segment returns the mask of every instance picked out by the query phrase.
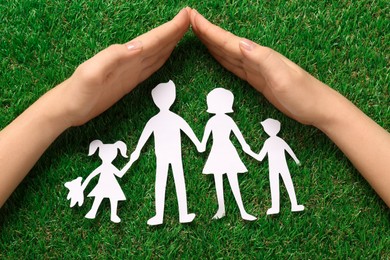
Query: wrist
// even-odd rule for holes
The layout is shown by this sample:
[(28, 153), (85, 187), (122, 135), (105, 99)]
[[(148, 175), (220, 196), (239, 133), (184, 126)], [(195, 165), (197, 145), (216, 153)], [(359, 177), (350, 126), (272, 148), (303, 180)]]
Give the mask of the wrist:
[(314, 126), (319, 129), (326, 134), (333, 131), (335, 129), (340, 127), (344, 127), (345, 123), (352, 113), (356, 108), (349, 100), (336, 91), (329, 87), (328, 89), (329, 93), (323, 96), (321, 102), (321, 115), (318, 120), (314, 122)]
[(55, 136), (60, 134), (64, 131), (72, 126), (68, 116), (66, 107), (63, 101), (63, 86), (64, 85), (60, 84), (48, 92), (39, 99), (31, 108), (34, 111), (32, 112), (34, 116), (42, 125), (44, 127), (50, 132), (48, 134)]

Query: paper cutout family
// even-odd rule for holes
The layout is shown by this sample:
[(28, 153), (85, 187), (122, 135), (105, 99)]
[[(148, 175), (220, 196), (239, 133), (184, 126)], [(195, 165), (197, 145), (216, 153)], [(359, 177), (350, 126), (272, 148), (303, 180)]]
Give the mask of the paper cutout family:
[(181, 143), (181, 130), (185, 133), (195, 145), (199, 152), (205, 152), (208, 139), (211, 134), (213, 140), (211, 150), (203, 170), (203, 174), (214, 174), (218, 204), (218, 209), (213, 218), (219, 219), (225, 216), (225, 208), (223, 186), (223, 175), (226, 174), (242, 218), (249, 221), (255, 221), (256, 217), (247, 213), (244, 207), (238, 181), (238, 173), (248, 172), (230, 139), (231, 132), (235, 135), (242, 147), (243, 151), (260, 162), (268, 154), (270, 186), (272, 205), (267, 214), (278, 214), (280, 209), (279, 176), (281, 176), (285, 185), (290, 198), (292, 211), (304, 211), (304, 205), (298, 205), (294, 188), (285, 157), (285, 150), (299, 165), (299, 161), (287, 143), (277, 135), (280, 130), (280, 122), (273, 119), (267, 119), (261, 123), (266, 133), (270, 136), (265, 142), (259, 154), (254, 153), (246, 142), (236, 123), (227, 114), (232, 112), (234, 97), (231, 91), (221, 88), (214, 89), (207, 96), (208, 113), (215, 114), (207, 122), (202, 141), (200, 142), (187, 122), (180, 116), (169, 110), (176, 97), (176, 89), (173, 81), (158, 84), (152, 91), (152, 99), (160, 111), (146, 123), (135, 150), (131, 155), (129, 161), (121, 171), (112, 164), (119, 150), (122, 156), (127, 158), (126, 153), (126, 144), (121, 141), (111, 144), (104, 144), (99, 140), (92, 141), (89, 148), (89, 156), (93, 155), (98, 149), (102, 164), (97, 168), (82, 183), (82, 176), (64, 184), (70, 190), (67, 199), (71, 199), (70, 208), (77, 204), (81, 206), (84, 201), (84, 191), (91, 179), (100, 174), (98, 183), (88, 195), (88, 197), (95, 197), (92, 207), (85, 217), (93, 220), (101, 203), (104, 198), (109, 198), (111, 207), (111, 221), (117, 223), (121, 221), (117, 214), (118, 202), (126, 199), (116, 177), (121, 178), (138, 158), (143, 147), (151, 135), (154, 135), (156, 160), (155, 201), (155, 207), (156, 215), (148, 220), (147, 225), (158, 225), (163, 223), (165, 194), (169, 165), (171, 165), (177, 194), (180, 224), (192, 222), (195, 217), (195, 213), (188, 213), (186, 191), (182, 160)]

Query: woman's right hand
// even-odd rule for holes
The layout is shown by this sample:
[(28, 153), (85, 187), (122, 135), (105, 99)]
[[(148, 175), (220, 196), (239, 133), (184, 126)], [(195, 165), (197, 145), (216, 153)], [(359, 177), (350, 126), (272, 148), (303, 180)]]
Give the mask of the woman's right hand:
[(227, 69), (246, 81), (265, 96), (274, 106), (287, 115), (300, 122), (306, 124), (311, 124), (318, 127), (325, 122), (334, 103), (335, 97), (342, 96), (318, 80), (294, 63), (279, 53), (269, 48), (261, 46), (249, 40), (237, 36), (211, 23), (202, 16), (196, 10), (192, 9), (190, 18), (193, 30), (198, 37), (205, 45), (213, 56), (219, 62)]
[[(194, 32), (209, 50), (216, 60), (220, 62), (227, 69), (246, 81), (263, 94), (274, 106), (287, 115), (300, 122), (313, 125), (322, 131), (339, 147), (387, 204), (390, 208), (390, 176), (389, 172), (390, 164), (389, 160), (390, 150), (390, 134), (367, 116), (343, 96), (315, 78), (297, 65), (279, 53), (269, 48), (261, 46), (246, 39), (238, 37), (209, 22), (195, 10), (191, 10), (190, 20)], [(259, 154), (259, 159), (263, 158)]]

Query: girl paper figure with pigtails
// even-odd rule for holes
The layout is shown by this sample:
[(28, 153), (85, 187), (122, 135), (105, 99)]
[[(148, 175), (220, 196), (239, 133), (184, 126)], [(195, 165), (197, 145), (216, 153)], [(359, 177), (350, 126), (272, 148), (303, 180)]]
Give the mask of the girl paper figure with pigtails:
[(213, 143), (210, 153), (203, 170), (203, 174), (214, 174), (218, 204), (218, 210), (213, 219), (219, 219), (225, 216), (225, 209), (223, 189), (223, 174), (227, 175), (231, 188), (242, 217), (244, 220), (253, 221), (257, 219), (246, 212), (242, 200), (238, 180), (238, 173), (242, 173), (247, 172), (247, 169), (241, 160), (237, 152), (230, 139), (231, 132), (235, 135), (245, 152), (251, 155), (253, 154), (245, 140), (238, 127), (231, 117), (226, 113), (233, 113), (232, 109), (234, 97), (231, 91), (221, 88), (216, 88), (210, 92), (207, 96), (208, 113), (216, 114), (207, 122), (201, 146), (202, 150), (204, 150), (209, 137), (212, 133)]
[(118, 149), (123, 157), (127, 158), (126, 152), (127, 148), (125, 142), (119, 141), (113, 144), (103, 144), (100, 140), (96, 140), (91, 143), (89, 149), (89, 156), (93, 155), (99, 149), (99, 156), (102, 160), (102, 164), (91, 173), (81, 185), (81, 177), (69, 182), (65, 183), (65, 187), (69, 189), (68, 199), (71, 199), (71, 207), (73, 207), (77, 202), (80, 207), (83, 204), (84, 198), (83, 192), (91, 180), (91, 179), (100, 174), (98, 182), (94, 188), (88, 195), (88, 197), (95, 197), (91, 210), (85, 215), (86, 218), (93, 219), (95, 218), (98, 209), (103, 199), (107, 197), (110, 201), (111, 209), (111, 221), (117, 223), (121, 221), (117, 214), (118, 201), (122, 201), (126, 200), (125, 196), (116, 178), (117, 177), (121, 178), (130, 166), (128, 165), (121, 171), (116, 168), (112, 163), (117, 156)]

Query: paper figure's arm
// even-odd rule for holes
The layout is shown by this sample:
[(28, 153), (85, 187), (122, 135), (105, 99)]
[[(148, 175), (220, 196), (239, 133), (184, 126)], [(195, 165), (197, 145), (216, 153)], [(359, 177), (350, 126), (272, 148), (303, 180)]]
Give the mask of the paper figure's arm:
[[(267, 47), (259, 45), (249, 40), (244, 39), (224, 30), (208, 21), (196, 11), (191, 12), (191, 22), (193, 30), (219, 62), (225, 67), (246, 81), (265, 96), (268, 100), (282, 112), (300, 122), (312, 125), (318, 128), (328, 136), (343, 152), (390, 208), (390, 191), (389, 187), (390, 181), (390, 137), (389, 128), (385, 129), (373, 121), (346, 98), (325, 84), (315, 78), (300, 67), (279, 53)], [(389, 108), (383, 107), (383, 111)], [(220, 57), (223, 52), (223, 59)]]
[(125, 165), (125, 167), (116, 174), (118, 177), (122, 178), (124, 174), (128, 171), (131, 166), (139, 157), (142, 149), (154, 130), (154, 117), (149, 120), (145, 126), (138, 142), (136, 148), (131, 155), (130, 158), (129, 162)]
[(81, 190), (85, 190), (85, 189), (91, 180), (96, 176), (101, 173), (101, 171), (100, 167), (99, 167), (95, 169), (85, 180), (82, 184), (81, 188), (83, 189)]
[(136, 160), (136, 154), (132, 153), (131, 157), (130, 155), (130, 159), (129, 161), (122, 170), (119, 171), (116, 175), (120, 178), (122, 178), (125, 173), (129, 170), (132, 165), (138, 158), (138, 156)]
[(295, 154), (289, 145), (283, 140), (282, 139), (284, 147), (284, 148), (289, 155), (293, 158), (296, 163), (297, 164), (298, 164), (299, 166), (300, 162)]
[(196, 136), (192, 129), (189, 125), (183, 118), (179, 117), (179, 120), (180, 128), (190, 139), (195, 145), (196, 147), (200, 147), (201, 144), (199, 140)]
[(132, 159), (134, 160), (134, 161), (138, 159), (141, 151), (147, 141), (152, 134), (155, 129), (154, 128), (155, 121), (154, 120), (155, 117), (154, 117), (150, 119), (145, 126), (142, 132), (138, 142), (136, 148), (132, 154), (131, 153), (130, 161), (125, 167), (125, 168), (129, 168), (131, 166), (129, 166)]
[(231, 122), (231, 128), (233, 133), (236, 137), (242, 147), (243, 151), (249, 155), (255, 158), (256, 158), (256, 154), (252, 151), (250, 147), (246, 142), (241, 132), (236, 124), (232, 119)]
[(266, 141), (263, 146), (259, 153), (255, 158), (259, 161), (262, 161), (265, 157), (268, 151), (268, 148), (267, 141)]
[(206, 125), (205, 129), (201, 143), (201, 147), (204, 151), (206, 149), (206, 145), (211, 133), (212, 129), (210, 120), (209, 120)]

